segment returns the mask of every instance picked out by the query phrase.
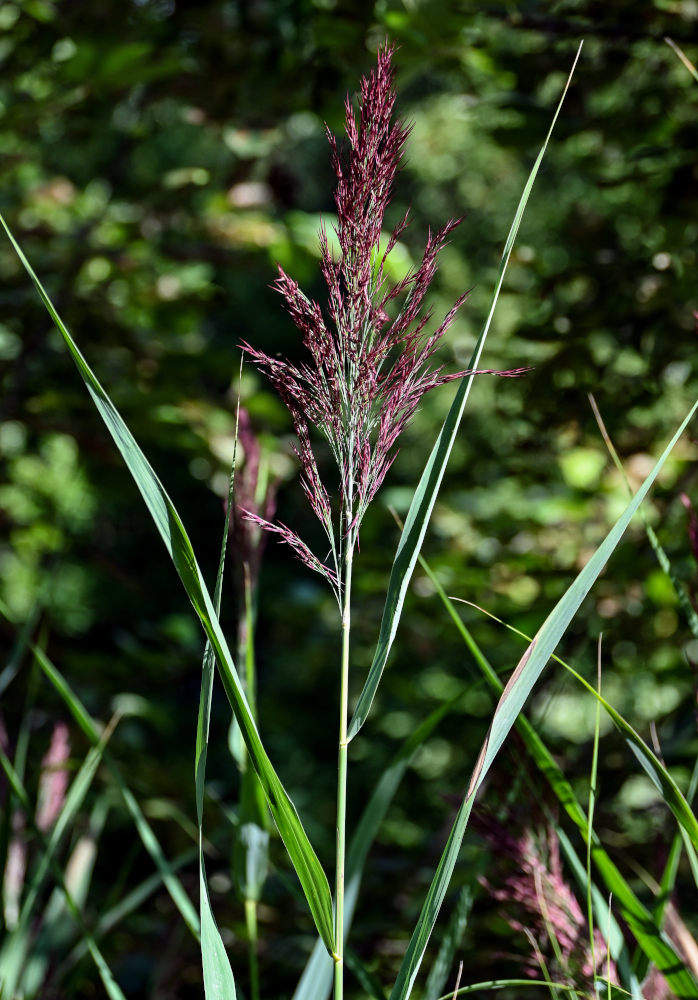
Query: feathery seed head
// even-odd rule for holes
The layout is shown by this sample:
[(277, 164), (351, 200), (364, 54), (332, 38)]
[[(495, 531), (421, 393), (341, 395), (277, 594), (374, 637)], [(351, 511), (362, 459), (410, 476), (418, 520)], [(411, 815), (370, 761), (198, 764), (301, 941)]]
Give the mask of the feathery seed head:
[[(407, 213), (393, 230), (382, 253), (380, 246), (384, 217), (410, 128), (392, 120), (395, 98), (392, 63), (393, 46), (379, 48), (376, 67), (361, 81), (357, 115), (347, 97), (344, 150), (327, 129), (332, 165), (337, 178), (336, 192), (338, 257), (332, 255), (324, 226), (320, 231), (321, 269), (327, 288), (327, 322), (318, 303), (309, 299), (281, 267), (273, 287), (280, 293), (311, 357), (305, 365), (271, 357), (245, 343), (242, 347), (269, 379), (289, 409), (300, 444), (296, 451), (301, 465), (303, 486), (311, 506), (328, 536), (335, 570), (319, 565), (335, 586), (345, 545), (354, 545), (361, 520), (396, 455), (396, 442), (425, 392), (471, 372), (443, 375), (440, 367), (429, 368), (430, 359), (468, 294), (462, 294), (433, 334), (423, 335), (432, 314), (421, 307), (437, 269), (437, 257), (460, 220), (454, 219), (428, 238), (420, 264), (394, 285), (385, 287), (384, 264), (408, 223)], [(327, 440), (338, 469), (340, 487), (339, 524), (335, 533), (330, 497), (321, 480), (310, 440), (309, 425), (314, 425)], [(311, 564), (303, 543), (286, 528), (270, 527), (292, 544), (304, 562)], [(521, 369), (496, 374), (519, 374)], [(387, 307), (396, 315), (391, 320)]]

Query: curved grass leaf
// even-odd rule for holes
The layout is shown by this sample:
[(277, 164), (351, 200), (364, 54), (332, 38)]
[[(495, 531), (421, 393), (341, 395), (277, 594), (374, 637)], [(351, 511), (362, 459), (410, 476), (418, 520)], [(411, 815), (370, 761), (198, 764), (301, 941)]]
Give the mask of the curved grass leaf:
[[(654, 785), (660, 793), (665, 803), (672, 812), (693, 847), (698, 849), (698, 821), (688, 802), (665, 766), (650, 747), (620, 713), (601, 695), (599, 691), (570, 665), (558, 656), (551, 657), (567, 670), (585, 690), (596, 699), (599, 705), (603, 707)], [(504, 626), (522, 637), (528, 642), (534, 641), (523, 633), (500, 621)]]
[[(550, 614), (522, 657), (503, 691), (495, 710), (488, 734), (483, 744), (466, 793), (456, 818), (401, 966), (391, 996), (391, 1000), (405, 1000), (410, 994), (434, 925), (443, 902), (458, 855), (475, 797), (497, 754), (508, 735), (533, 687), (573, 617), (612, 554), (634, 514), (643, 500), (674, 446), (698, 408), (698, 401), (691, 409), (639, 490)], [(665, 975), (674, 975), (676, 982), (672, 986), (680, 997), (698, 997), (698, 983), (681, 962), (680, 969), (674, 962), (660, 966)]]
[(248, 705), (232, 656), (195, 557), (190, 541), (172, 501), (134, 438), (75, 343), (26, 257), (8, 228), (1, 215), (0, 221), (53, 321), (63, 338), (93, 400), (139, 489), (214, 651), (224, 688), (237, 720), (251, 760), (260, 780), (276, 823), (300, 882), (319, 933), (329, 951), (333, 950), (333, 923), (331, 894), (328, 881), (291, 800), (269, 760)]
[(449, 973), (452, 967), (457, 950), (460, 946), (467, 926), (474, 898), (474, 894), (472, 885), (466, 885), (460, 891), (457, 902), (447, 926), (444, 936), (426, 982), (423, 1000), (437, 1000), (446, 984)]
[[(530, 979), (503, 979), (484, 981), (460, 987), (456, 990), (443, 995), (439, 1000), (455, 1000), (455, 998), (473, 993), (494, 990), (510, 989), (514, 987), (541, 987), (548, 990), (556, 988), (581, 997), (588, 997), (588, 993), (576, 990), (565, 983), (557, 983), (548, 979), (536, 980)], [(620, 990), (617, 995), (623, 995), (624, 991)]]
[[(367, 718), (396, 634), (407, 589), (417, 560), (474, 379), (473, 374), (459, 382), (458, 389), (418, 484), (408, 512), (392, 566), (376, 650), (367, 679), (359, 697), (348, 732), (349, 742), (355, 737)], [(504, 248), (495, 289), (489, 312), (468, 365), (468, 369), (477, 369), (497, 303), (513, 246), (530, 194), (572, 78), (581, 49), (581, 43), (545, 140), (526, 182)]]
[[(670, 848), (660, 882), (656, 900), (652, 908), (652, 913), (656, 922), (661, 926), (666, 910), (674, 889), (679, 869), (679, 864), (682, 851), (682, 845), (685, 841), (686, 835), (681, 828), (675, 835)], [(696, 760), (686, 793), (686, 798), (689, 804), (692, 805), (698, 784), (698, 760)], [(644, 979), (650, 965), (644, 954), (634, 956), (634, 966), (640, 979)]]
[[(203, 845), (203, 818), (206, 762), (207, 758), (215, 659), (211, 642), (207, 640), (204, 652), (195, 751), (195, 784), (199, 847), (198, 851), (199, 871), (202, 964), (205, 996), (207, 1000), (237, 1000), (233, 972), (212, 909), (206, 876)], [(228, 495), (228, 503), (214, 594), (215, 610), (218, 616), (220, 609), (224, 565), (232, 504), (232, 493), (235, 462), (234, 457)]]
[[(668, 978), (676, 978), (676, 970), (681, 974), (685, 965), (667, 938), (662, 935), (660, 919), (643, 905), (597, 839), (592, 837), (591, 859), (647, 959), (663, 969), (675, 969)], [(521, 713), (516, 721), (516, 726), (532, 758), (585, 841), (590, 836), (587, 817), (572, 788), (548, 749), (532, 725)], [(420, 556), (420, 563), (434, 584), (437, 593), (491, 687), (500, 695), (504, 685), (457, 614), (453, 605), (425, 560)], [(612, 950), (613, 958), (628, 967), (627, 959), (621, 954), (615, 955)], [(573, 669), (557, 657), (552, 657), (569, 670)], [(682, 978), (675, 987), (679, 990), (684, 982)], [(589, 692), (596, 695), (595, 689), (589, 685)], [(627, 979), (633, 986), (633, 975)], [(611, 947), (615, 945), (616, 939), (611, 939)], [(506, 627), (520, 634), (510, 626)]]

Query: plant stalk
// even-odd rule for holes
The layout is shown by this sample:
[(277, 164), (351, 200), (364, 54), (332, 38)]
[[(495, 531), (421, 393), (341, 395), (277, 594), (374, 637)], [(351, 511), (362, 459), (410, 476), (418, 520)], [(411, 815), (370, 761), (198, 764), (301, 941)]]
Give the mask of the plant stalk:
[(351, 591), (353, 556), (353, 539), (349, 537), (345, 556), (344, 577), (344, 588), (342, 614), (342, 639), (338, 765), (336, 852), (335, 932), (334, 975), (334, 1000), (343, 1000), (344, 942), (344, 893), (345, 871), (346, 833), (347, 753), (349, 659), (350, 643), (351, 611)]
[(257, 954), (257, 902), (253, 899), (245, 899), (245, 909), (246, 925), (248, 941), (248, 951), (250, 986), (250, 992), (251, 1000), (260, 1000), (259, 985), (259, 972)]

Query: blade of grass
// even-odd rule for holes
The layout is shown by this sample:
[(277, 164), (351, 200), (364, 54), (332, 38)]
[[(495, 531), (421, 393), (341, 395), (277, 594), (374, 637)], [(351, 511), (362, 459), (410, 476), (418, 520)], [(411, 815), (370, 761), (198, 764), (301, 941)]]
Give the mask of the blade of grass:
[[(615, 549), (630, 521), (698, 407), (697, 401), (674, 435), (645, 481), (589, 560), (551, 612), (519, 662), (500, 697), (467, 790), (453, 826), (391, 993), (391, 1000), (405, 1000), (410, 994), (454, 868), (476, 794), (537, 680), (576, 612)], [(685, 968), (676, 974), (681, 981), (681, 996), (698, 996), (698, 983)]]
[[(595, 866), (621, 909), (624, 917), (645, 955), (659, 967), (668, 967), (673, 961), (677, 968), (684, 966), (668, 939), (662, 938), (661, 925), (641, 902), (595, 837), (592, 854)], [(571, 786), (537, 732), (522, 713), (516, 721), (516, 726), (532, 758), (567, 813), (578, 828), (585, 842), (590, 833), (587, 818)], [(456, 612), (454, 606), (424, 558), (420, 556), (420, 563), (434, 585), (437, 594), (492, 689), (499, 694), (505, 689), (503, 683)], [(611, 954), (616, 962), (629, 964), (623, 953), (611, 950)], [(619, 930), (615, 940), (623, 942)], [(518, 632), (506, 623), (500, 622), (512, 631)], [(556, 657), (552, 657), (564, 666), (569, 666)], [(521, 636), (529, 642), (529, 637)]]
[[(658, 895), (652, 910), (653, 917), (658, 926), (662, 926), (666, 909), (676, 882), (681, 854), (685, 838), (681, 831), (677, 831), (673, 839), (668, 856), (660, 882)], [(698, 785), (698, 760), (696, 760), (687, 790), (686, 797), (687, 801), (691, 807)], [(638, 979), (643, 980), (649, 968), (649, 961), (646, 955), (642, 953), (634, 956), (634, 967), (637, 971)]]
[[(410, 506), (392, 566), (376, 650), (367, 678), (358, 700), (348, 732), (349, 742), (354, 738), (366, 720), (390, 652), (398, 628), (406, 592), (417, 560), (474, 379), (472, 375), (461, 381), (444, 423), (438, 436), (421, 477)], [(471, 369), (477, 369), (497, 303), (513, 246), (530, 194), (572, 78), (581, 50), (581, 43), (545, 140), (526, 182), (504, 248), (494, 293), (489, 312), (468, 365)]]
[(472, 886), (467, 885), (460, 891), (458, 900), (450, 919), (444, 936), (426, 982), (424, 1000), (437, 1000), (446, 984), (454, 959), (456, 951), (460, 945), (466, 928), (472, 907), (474, 895)]
[[(195, 782), (199, 848), (198, 852), (199, 870), (201, 932), (201, 948), (205, 997), (209, 1000), (236, 1000), (236, 991), (232, 969), (212, 909), (206, 876), (203, 845), (203, 818), (206, 762), (208, 749), (215, 657), (211, 642), (207, 640), (204, 652), (195, 751)], [(223, 575), (233, 497), (235, 462), (237, 450), (237, 426), (232, 470), (229, 482), (228, 502), (214, 594), (215, 614), (220, 614)]]
[[(567, 670), (588, 692), (594, 696), (605, 710), (618, 730), (624, 737), (628, 745), (674, 815), (683, 831), (688, 835), (689, 842), (698, 849), (698, 821), (685, 797), (663, 763), (637, 732), (617, 710), (581, 675), (570, 664), (554, 654), (552, 658)], [(528, 636), (487, 612), (483, 612), (528, 642), (534, 642)]]
[(1, 215), (0, 221), (13, 247), (62, 337), (95, 404), (125, 461), (140, 491), (214, 651), (225, 691), (236, 717), (251, 760), (258, 774), (278, 829), (299, 879), (316, 926), (329, 952), (333, 947), (333, 919), (331, 894), (328, 881), (291, 800), (274, 769), (263, 745), (249, 707), (231, 654), (183, 524), (169, 496), (104, 389), (89, 366), (55, 309), (49, 297)]
[[(638, 900), (631, 888), (594, 836), (592, 852), (593, 859), (609, 890), (621, 908), (623, 916), (645, 954), (660, 968), (680, 968), (684, 965), (667, 938), (663, 938), (660, 925), (645, 906)], [(587, 818), (577, 800), (571, 787), (533, 727), (524, 716), (520, 716), (516, 723), (529, 751), (569, 815), (576, 824), (585, 840), (589, 837), (589, 826)], [(605, 707), (624, 735), (628, 732), (642, 744), (641, 738), (617, 712), (568, 664), (556, 656), (552, 658), (566, 668)], [(502, 691), (502, 683), (485, 659), (486, 668), (484, 672), (495, 689)], [(469, 645), (474, 646), (478, 653), (476, 659), (480, 663), (484, 658), (461, 621), (460, 625), (469, 637)], [(505, 623), (500, 623), (527, 640), (531, 639)], [(668, 783), (672, 784), (672, 778), (667, 774)], [(444, 593), (445, 600), (451, 603)], [(676, 792), (680, 793), (674, 784)]]

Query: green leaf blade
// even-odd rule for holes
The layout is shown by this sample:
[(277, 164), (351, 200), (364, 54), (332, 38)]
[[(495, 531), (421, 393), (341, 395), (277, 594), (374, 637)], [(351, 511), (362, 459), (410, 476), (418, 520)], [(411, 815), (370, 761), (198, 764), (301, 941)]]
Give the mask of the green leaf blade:
[(140, 491), (214, 651), (226, 694), (236, 717), (251, 760), (270, 804), (271, 811), (301, 884), (314, 920), (328, 951), (333, 951), (333, 928), (332, 899), (328, 881), (291, 800), (279, 779), (263, 746), (248, 704), (230, 651), (196, 560), (190, 541), (175, 507), (144, 454), (75, 343), (26, 257), (0, 214), (0, 222), (69, 350), (92, 398)]
[[(672, 450), (698, 408), (696, 402), (664, 450), (654, 467), (624, 511), (550, 614), (520, 660), (498, 701), (488, 733), (482, 747), (466, 793), (453, 826), (396, 980), (390, 1000), (407, 1000), (411, 993), (430, 936), (448, 887), (476, 795), (496, 756), (508, 735), (532, 689), (577, 610), (606, 564), (631, 520)], [(698, 997), (698, 983), (677, 957), (672, 948), (667, 947), (673, 959), (666, 958), (661, 967), (665, 975), (674, 977), (679, 997)], [(659, 949), (664, 954), (663, 941)]]

